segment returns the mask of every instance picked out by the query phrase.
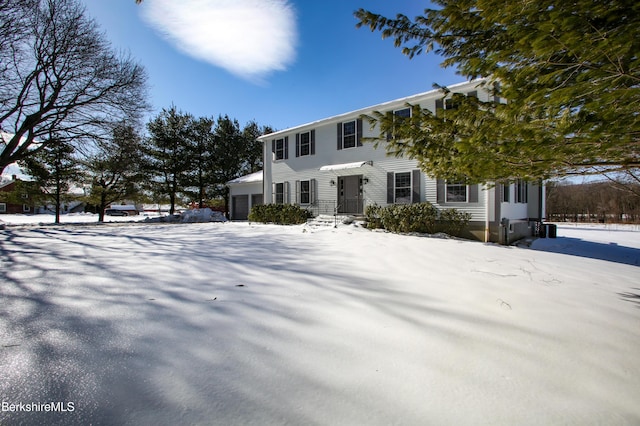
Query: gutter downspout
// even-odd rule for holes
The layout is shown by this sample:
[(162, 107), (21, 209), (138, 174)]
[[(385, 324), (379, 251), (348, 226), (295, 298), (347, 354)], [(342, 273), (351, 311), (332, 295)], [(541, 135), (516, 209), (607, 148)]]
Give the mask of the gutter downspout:
[(489, 196), (490, 194), (488, 184), (484, 184), (486, 193), (485, 200), (485, 229), (484, 242), (488, 244), (490, 236), (489, 223), (490, 204)]
[(538, 201), (538, 217), (541, 224), (543, 221), (543, 180), (541, 179), (539, 180)]

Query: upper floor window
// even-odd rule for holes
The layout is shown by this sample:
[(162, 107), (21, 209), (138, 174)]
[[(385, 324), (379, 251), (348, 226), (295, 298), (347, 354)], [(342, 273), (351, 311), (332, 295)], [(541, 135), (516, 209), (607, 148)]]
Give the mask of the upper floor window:
[(288, 136), (280, 139), (272, 140), (272, 151), (274, 160), (279, 160), (288, 159)]
[(337, 124), (337, 129), (338, 134), (337, 141), (337, 150), (352, 148), (359, 146), (362, 146), (362, 120), (360, 119)]
[[(393, 111), (394, 126), (397, 123), (399, 123), (403, 120), (411, 117), (411, 109), (409, 108), (404, 108), (397, 110)], [(390, 141), (394, 136), (392, 132), (388, 132), (387, 135), (387, 140)]]
[[(444, 99), (436, 99), (436, 113), (437, 115), (439, 110), (454, 110), (459, 108), (459, 102), (455, 98), (451, 97)], [(470, 97), (478, 98), (478, 91), (472, 91), (465, 94), (465, 96)]]
[(356, 146), (356, 121), (351, 121), (349, 122), (343, 123), (343, 148), (352, 148)]
[(304, 156), (315, 155), (315, 129), (310, 131), (296, 134), (296, 157)]

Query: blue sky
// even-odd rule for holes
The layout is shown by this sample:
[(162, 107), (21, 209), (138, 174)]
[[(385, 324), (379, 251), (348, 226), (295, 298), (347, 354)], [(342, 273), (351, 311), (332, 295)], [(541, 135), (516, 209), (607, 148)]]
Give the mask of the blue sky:
[(409, 60), (393, 44), (393, 40), (382, 40), (379, 32), (373, 33), (365, 28), (357, 29), (353, 12), (361, 7), (388, 16), (403, 13), (411, 17), (421, 14), (429, 2), (414, 0), (167, 0), (144, 0), (143, 5), (136, 5), (134, 0), (83, 0), (89, 16), (93, 17), (116, 49), (125, 51), (146, 68), (149, 76), (150, 100), (154, 115), (173, 104), (179, 109), (199, 117), (226, 114), (244, 124), (251, 119), (279, 130), (429, 90), (434, 83), (450, 85), (464, 80), (452, 70), (440, 68), (441, 59), (432, 53)]

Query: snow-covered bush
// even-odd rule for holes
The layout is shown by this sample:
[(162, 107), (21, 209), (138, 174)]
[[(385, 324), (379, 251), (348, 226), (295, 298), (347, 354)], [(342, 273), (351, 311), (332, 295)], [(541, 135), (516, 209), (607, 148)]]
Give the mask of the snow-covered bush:
[(198, 209), (187, 210), (181, 214), (181, 221), (185, 223), (204, 222), (226, 222), (227, 220), (222, 213), (217, 211), (213, 211), (209, 208), (204, 208)]
[(367, 228), (372, 229), (380, 228), (397, 233), (409, 233), (414, 232), (431, 234), (442, 232), (455, 236), (460, 236), (468, 225), (471, 217), (469, 213), (461, 212), (455, 209), (439, 210), (429, 202), (410, 204), (395, 204), (384, 207), (377, 205), (368, 206), (365, 212)]
[(305, 223), (311, 216), (309, 211), (298, 206), (289, 204), (265, 204), (253, 206), (248, 216), (248, 220), (253, 222), (272, 223), (285, 225), (300, 224)]

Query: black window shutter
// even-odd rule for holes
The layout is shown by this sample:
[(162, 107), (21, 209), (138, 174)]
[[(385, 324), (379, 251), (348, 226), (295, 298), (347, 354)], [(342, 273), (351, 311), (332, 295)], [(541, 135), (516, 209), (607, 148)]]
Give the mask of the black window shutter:
[(437, 117), (444, 108), (444, 100), (442, 99), (436, 99), (436, 115)]
[(479, 198), (479, 185), (475, 184), (476, 185), (470, 185), (469, 188), (469, 203), (477, 203)]
[(284, 139), (284, 159), (288, 159), (288, 137), (287, 135)]
[(437, 179), (437, 203), (441, 204), (446, 202), (445, 201), (445, 192), (446, 190), (445, 185), (445, 181), (441, 179)]
[(342, 150), (343, 145), (342, 142), (342, 123), (338, 123), (337, 126), (337, 148), (338, 150)]
[(412, 203), (419, 203), (420, 201), (420, 170), (416, 169), (412, 171)]
[(310, 140), (311, 138), (310, 145), (310, 155), (315, 155), (315, 130), (311, 130), (310, 133)]
[(272, 141), (272, 153), (275, 153), (276, 151), (276, 143), (275, 139), (273, 140)]
[(387, 175), (387, 203), (389, 204), (393, 204), (395, 200), (395, 177), (394, 172), (388, 172)]
[(360, 118), (356, 120), (356, 130), (357, 128), (356, 140), (357, 146), (362, 146), (363, 124), (363, 120)]
[(296, 133), (296, 151), (295, 156), (298, 157), (300, 156), (300, 134), (298, 133)]

